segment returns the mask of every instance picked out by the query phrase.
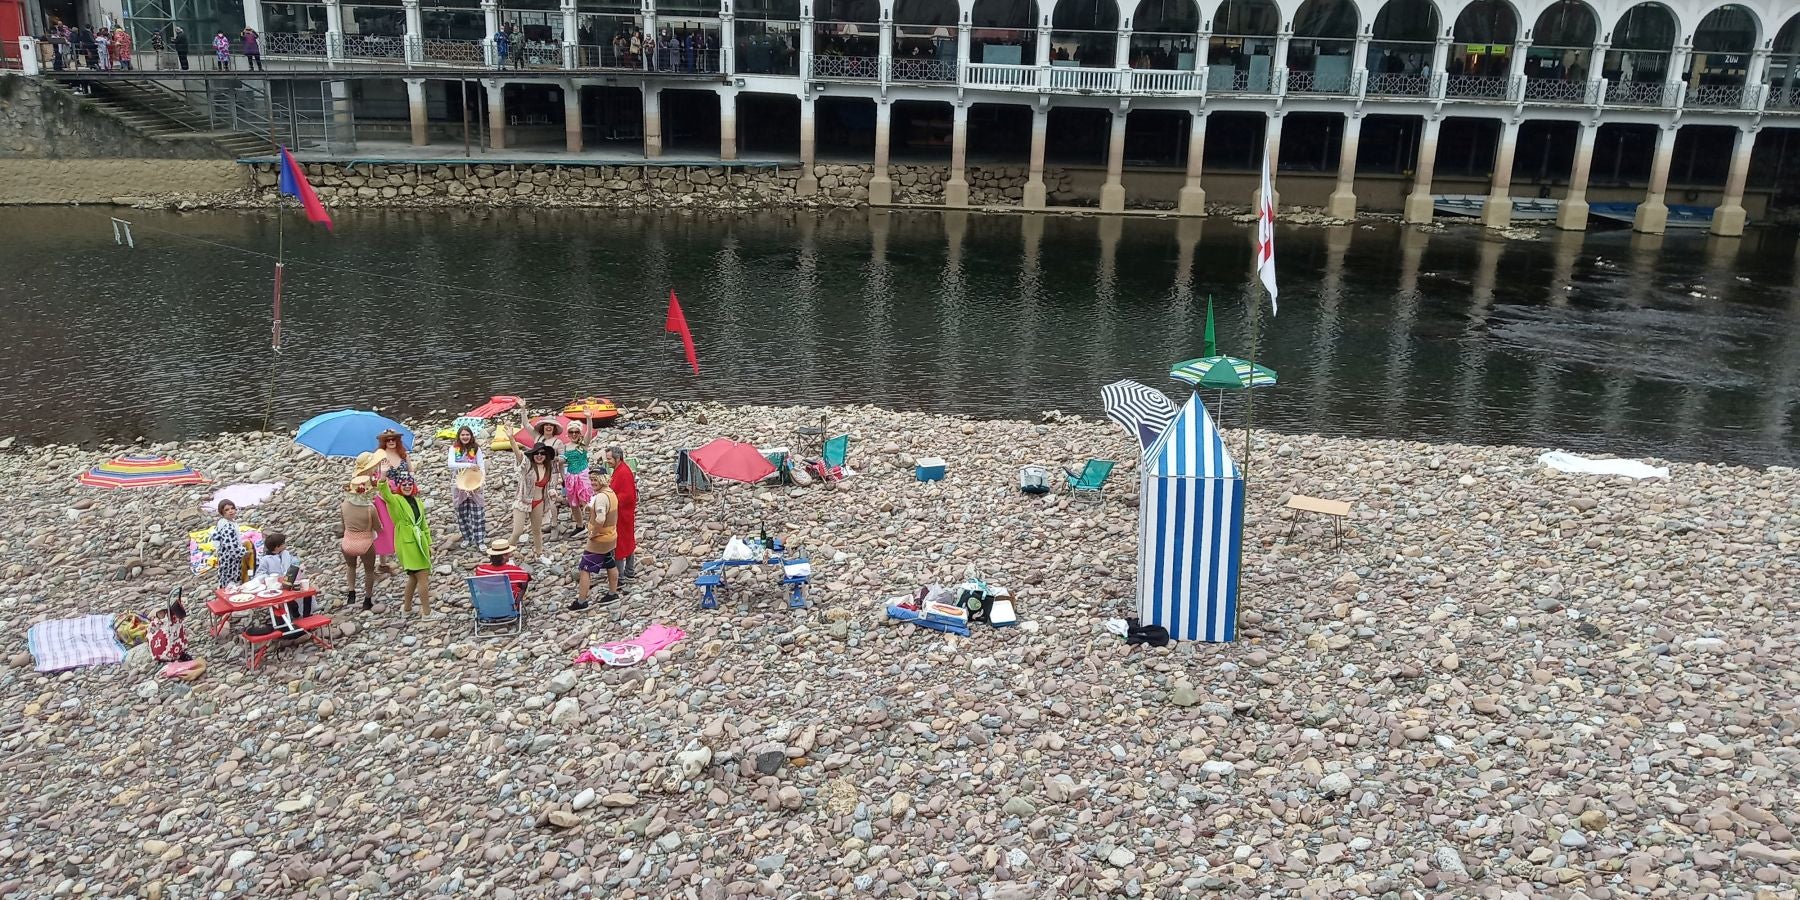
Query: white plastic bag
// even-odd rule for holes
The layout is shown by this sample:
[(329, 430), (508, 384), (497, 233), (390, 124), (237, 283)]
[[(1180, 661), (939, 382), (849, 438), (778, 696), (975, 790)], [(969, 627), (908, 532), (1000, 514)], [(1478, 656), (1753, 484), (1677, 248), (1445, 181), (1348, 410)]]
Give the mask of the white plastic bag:
[(734, 536), (729, 542), (722, 553), (721, 558), (730, 561), (742, 561), (755, 559), (756, 554), (742, 539)]

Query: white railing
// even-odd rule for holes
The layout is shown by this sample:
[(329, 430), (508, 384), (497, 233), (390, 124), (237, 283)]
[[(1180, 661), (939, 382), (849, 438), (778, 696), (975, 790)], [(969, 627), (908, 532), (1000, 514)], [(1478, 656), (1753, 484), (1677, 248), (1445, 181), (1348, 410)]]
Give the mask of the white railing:
[(1513, 99), (1509, 86), (1510, 78), (1506, 76), (1484, 76), (1452, 75), (1447, 78), (1446, 87), (1446, 97), (1460, 99), (1475, 99), (1508, 101)]
[(1787, 112), (1800, 111), (1800, 87), (1792, 88), (1776, 88), (1770, 87), (1765, 109)]
[(955, 62), (938, 59), (896, 57), (891, 60), (890, 73), (891, 80), (902, 81), (955, 82), (957, 75), (957, 68)]
[(876, 57), (858, 57), (827, 55), (813, 55), (811, 77), (817, 79), (858, 79), (877, 80), (880, 75), (880, 60)]
[(963, 67), (965, 84), (975, 87), (1015, 90), (1038, 90), (1041, 69), (1035, 66), (1008, 64), (970, 63)]
[(1119, 93), (1120, 71), (1113, 69), (1074, 67), (1054, 67), (1049, 70), (1050, 79), (1049, 84), (1050, 90), (1055, 91), (1085, 93)]
[(1622, 81), (1610, 83), (1607, 88), (1605, 100), (1608, 105), (1633, 105), (1662, 107), (1673, 105), (1672, 98), (1676, 86), (1661, 82)]
[(322, 56), (326, 55), (326, 42), (324, 34), (308, 33), (267, 33), (262, 36), (262, 46), (267, 55)]
[(1688, 90), (1684, 106), (1697, 107), (1734, 109), (1743, 108), (1746, 95), (1745, 87), (1738, 85), (1704, 85)]
[(1203, 92), (1206, 80), (1206, 72), (1171, 70), (1132, 69), (1128, 71), (1127, 92), (1135, 94), (1156, 93), (1183, 94), (1198, 94)]
[(1422, 97), (1428, 96), (1431, 88), (1431, 77), (1425, 74), (1375, 73), (1368, 76), (1367, 95)]

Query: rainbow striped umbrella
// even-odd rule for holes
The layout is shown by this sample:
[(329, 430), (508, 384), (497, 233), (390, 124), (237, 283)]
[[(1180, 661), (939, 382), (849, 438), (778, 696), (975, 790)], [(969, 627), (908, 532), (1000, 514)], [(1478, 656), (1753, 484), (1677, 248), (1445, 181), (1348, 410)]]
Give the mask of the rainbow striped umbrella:
[(79, 475), (77, 480), (84, 485), (108, 488), (143, 487), (203, 483), (208, 480), (200, 473), (172, 458), (152, 455), (128, 455), (101, 464)]

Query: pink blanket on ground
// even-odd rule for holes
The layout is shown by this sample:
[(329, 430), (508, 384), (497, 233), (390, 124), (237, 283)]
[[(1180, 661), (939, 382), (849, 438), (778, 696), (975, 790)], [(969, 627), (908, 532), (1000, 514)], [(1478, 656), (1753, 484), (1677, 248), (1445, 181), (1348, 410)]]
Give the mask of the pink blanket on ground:
[(586, 649), (576, 658), (575, 663), (602, 663), (613, 666), (632, 666), (685, 638), (685, 632), (675, 627), (653, 624), (637, 637), (628, 641), (608, 643)]

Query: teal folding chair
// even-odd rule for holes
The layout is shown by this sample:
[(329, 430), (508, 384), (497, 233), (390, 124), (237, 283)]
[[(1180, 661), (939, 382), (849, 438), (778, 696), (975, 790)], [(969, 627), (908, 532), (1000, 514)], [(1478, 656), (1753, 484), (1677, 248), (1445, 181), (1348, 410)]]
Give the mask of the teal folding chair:
[(846, 433), (830, 439), (823, 446), (822, 457), (823, 461), (828, 468), (845, 466), (850, 438)]
[(1089, 459), (1080, 474), (1068, 469), (1064, 470), (1068, 488), (1073, 500), (1094, 504), (1100, 503), (1103, 499), (1103, 488), (1115, 465), (1112, 460)]

